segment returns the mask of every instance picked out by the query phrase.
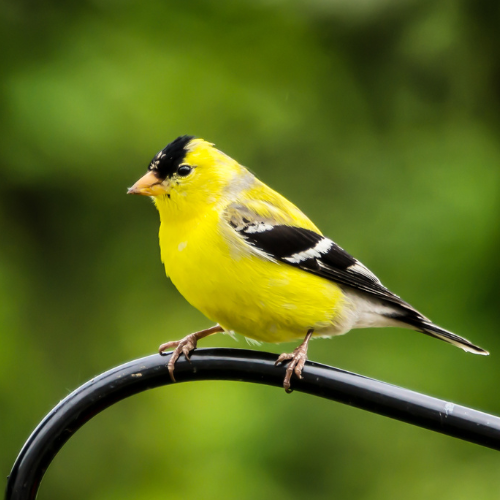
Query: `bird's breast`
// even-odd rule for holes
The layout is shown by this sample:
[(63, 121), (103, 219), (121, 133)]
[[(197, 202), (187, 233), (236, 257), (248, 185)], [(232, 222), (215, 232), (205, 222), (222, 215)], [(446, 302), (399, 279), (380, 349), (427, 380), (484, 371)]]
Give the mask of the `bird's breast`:
[(343, 302), (343, 294), (340, 288), (333, 283), (286, 264), (269, 261), (249, 252), (235, 251), (235, 242), (228, 241), (221, 232), (217, 217), (205, 217), (203, 221), (197, 221), (187, 226), (178, 227), (174, 224), (162, 224), (160, 231), (161, 252), (166, 272), (180, 293), (195, 307), (208, 317), (228, 330), (232, 330), (254, 339), (267, 342), (281, 342), (302, 338), (310, 327), (318, 330), (329, 330), (328, 335), (335, 334), (335, 322), (341, 313)]

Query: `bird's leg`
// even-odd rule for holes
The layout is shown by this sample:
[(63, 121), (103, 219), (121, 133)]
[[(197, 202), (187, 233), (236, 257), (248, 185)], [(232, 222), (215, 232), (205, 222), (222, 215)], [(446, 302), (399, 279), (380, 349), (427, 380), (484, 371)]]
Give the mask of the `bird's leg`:
[(290, 380), (294, 372), (299, 379), (303, 378), (301, 374), (307, 357), (308, 344), (312, 336), (314, 329), (309, 329), (303, 342), (291, 353), (284, 353), (280, 355), (275, 364), (276, 365), (287, 360), (291, 360), (286, 370), (286, 373), (283, 384), (284, 389), (288, 393), (293, 392), (290, 388)]
[(188, 361), (190, 361), (189, 353), (197, 347), (197, 341), (212, 334), (225, 331), (220, 325), (216, 325), (216, 326), (190, 334), (180, 340), (167, 342), (159, 346), (159, 353), (163, 354), (165, 350), (175, 347), (167, 366), (171, 378), (174, 383), (176, 381), (173, 374), (176, 361), (182, 353), (183, 353)]

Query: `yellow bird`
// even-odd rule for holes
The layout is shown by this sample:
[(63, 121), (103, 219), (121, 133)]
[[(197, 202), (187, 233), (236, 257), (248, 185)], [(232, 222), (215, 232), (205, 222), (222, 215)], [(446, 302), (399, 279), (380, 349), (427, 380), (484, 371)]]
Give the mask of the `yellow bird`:
[(213, 327), (161, 345), (159, 352), (176, 347), (168, 365), (172, 380), (176, 361), (182, 353), (188, 358), (200, 339), (217, 332), (236, 332), (254, 340), (277, 343), (305, 339), (292, 353), (280, 354), (276, 364), (289, 360), (283, 387), (289, 392), (293, 372), (299, 379), (307, 357), (308, 342), (314, 337), (327, 337), (344, 334), (354, 328), (397, 326), (412, 329), (445, 341), (472, 353), (487, 355), (487, 351), (434, 324), (410, 305), (384, 287), (378, 278), (360, 262), (331, 240), (323, 236), (317, 227), (292, 203), (260, 181), (244, 167), (206, 141), (190, 136), (181, 136), (169, 144), (153, 158), (145, 175), (135, 183), (128, 193), (151, 196), (159, 212), (161, 224), (159, 234), (161, 257), (167, 274), (182, 295), (208, 318), (217, 323)]

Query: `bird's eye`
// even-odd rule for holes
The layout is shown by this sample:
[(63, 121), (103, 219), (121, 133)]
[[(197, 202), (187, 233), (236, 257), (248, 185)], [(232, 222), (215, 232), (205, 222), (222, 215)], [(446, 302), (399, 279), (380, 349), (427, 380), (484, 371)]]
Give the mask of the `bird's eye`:
[(192, 167), (188, 165), (180, 165), (177, 170), (177, 174), (180, 176), (187, 176), (192, 171)]

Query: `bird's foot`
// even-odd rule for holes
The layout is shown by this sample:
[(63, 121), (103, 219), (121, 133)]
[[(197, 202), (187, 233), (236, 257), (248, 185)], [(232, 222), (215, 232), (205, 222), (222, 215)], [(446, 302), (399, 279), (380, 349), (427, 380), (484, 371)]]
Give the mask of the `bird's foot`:
[(217, 332), (221, 332), (224, 330), (218, 325), (211, 328), (190, 334), (180, 340), (167, 342), (159, 346), (159, 353), (162, 354), (168, 349), (175, 347), (167, 366), (171, 380), (176, 383), (174, 372), (175, 364), (182, 353), (190, 363), (190, 354), (197, 346), (197, 341), (200, 339)]
[(187, 336), (180, 340), (167, 342), (159, 346), (159, 353), (163, 354), (165, 350), (176, 347), (167, 365), (171, 380), (174, 382), (176, 381), (173, 373), (174, 371), (175, 364), (180, 355), (184, 354), (187, 360), (190, 362), (189, 354), (197, 347), (197, 339), (196, 332)]
[(294, 372), (299, 379), (303, 379), (302, 371), (307, 360), (307, 356), (308, 344), (314, 330), (309, 330), (304, 341), (291, 353), (282, 353), (274, 364), (277, 365), (285, 361), (290, 360), (286, 370), (283, 386), (287, 393), (292, 393), (291, 384), (291, 378)]

